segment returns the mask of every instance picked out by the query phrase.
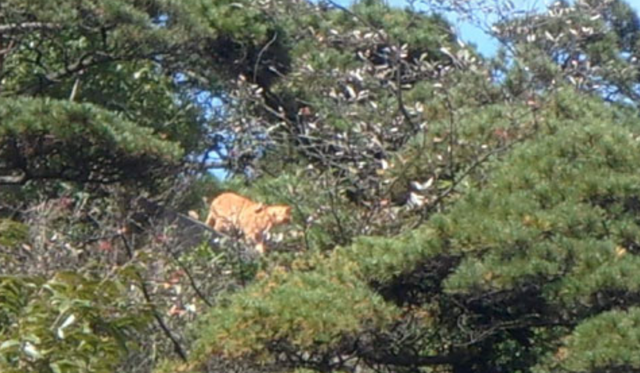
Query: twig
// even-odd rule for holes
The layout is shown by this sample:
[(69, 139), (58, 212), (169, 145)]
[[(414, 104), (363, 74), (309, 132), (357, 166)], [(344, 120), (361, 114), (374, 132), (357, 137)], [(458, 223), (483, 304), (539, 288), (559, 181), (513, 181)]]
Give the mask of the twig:
[(419, 128), (414, 122), (407, 110), (404, 103), (402, 92), (402, 83), (401, 79), (402, 73), (402, 69), (401, 48), (396, 46), (396, 50), (394, 54), (394, 62), (396, 71), (396, 96), (399, 110), (405, 119), (409, 124), (413, 132), (417, 132)]
[(214, 306), (201, 291), (195, 281), (191, 273), (187, 267), (181, 262), (179, 258), (164, 241), (162, 245), (165, 249), (170, 255), (185, 274), (189, 280), (189, 281), (197, 296), (210, 307)]
[(396, 88), (395, 92), (398, 104), (398, 109), (409, 124), (413, 131), (417, 131), (418, 129), (417, 125), (416, 125), (405, 107), (401, 90), (401, 60), (402, 62), (401, 53), (401, 47), (390, 40), (389, 36), (381, 32), (378, 27), (376, 27), (368, 21), (356, 13), (341, 5), (332, 0), (328, 0), (328, 3), (353, 17), (368, 27), (385, 43), (394, 50), (393, 63), (395, 68), (396, 82), (395, 81)]
[(75, 81), (73, 86), (69, 97), (69, 101), (73, 102), (74, 101), (78, 91), (80, 83), (80, 76), (78, 76)]
[(339, 216), (336, 210), (335, 196), (334, 195), (333, 191), (331, 191), (328, 193), (331, 206), (331, 213), (335, 220), (339, 230), (342, 240), (341, 244), (347, 244), (349, 240), (347, 235), (344, 229), (342, 221)]
[(452, 177), (454, 176), (454, 147), (456, 140), (456, 132), (455, 134), (456, 125), (455, 112), (449, 96), (448, 91), (445, 96), (445, 104), (447, 108), (449, 115), (449, 133), (448, 160), (449, 175)]
[[(185, 363), (188, 360), (187, 355), (177, 338), (172, 332), (164, 321), (160, 313), (155, 306), (152, 300), (145, 281), (141, 273), (137, 270), (135, 270), (136, 276), (138, 277), (143, 295), (145, 299), (151, 308), (153, 316), (164, 333), (171, 341), (175, 351)], [(128, 241), (125, 236), (121, 234), (120, 237), (124, 244), (128, 256), (130, 260), (133, 258), (133, 251)]]
[(422, 217), (416, 221), (415, 227), (423, 222), (427, 212), (437, 205), (443, 200), (450, 195), (461, 182), (478, 167), (487, 161), (492, 156), (502, 152), (510, 148), (516, 144), (524, 140), (526, 136), (520, 138), (500, 147), (494, 149), (484, 154), (478, 158), (456, 179), (452, 182), (451, 186), (441, 193), (423, 209)]
[(258, 69), (262, 56), (271, 45), (277, 40), (278, 34), (279, 33), (275, 32), (272, 38), (268, 41), (260, 51), (257, 56), (256, 61), (254, 65), (253, 82), (254, 83), (256, 83), (258, 73)]
[(69, 76), (100, 64), (114, 61), (116, 59), (109, 55), (104, 55), (98, 56), (85, 54), (79, 58), (76, 62), (66, 66), (59, 70), (42, 76), (42, 81), (37, 84), (30, 85), (18, 91), (18, 94), (32, 94), (43, 88), (61, 80), (62, 79)]

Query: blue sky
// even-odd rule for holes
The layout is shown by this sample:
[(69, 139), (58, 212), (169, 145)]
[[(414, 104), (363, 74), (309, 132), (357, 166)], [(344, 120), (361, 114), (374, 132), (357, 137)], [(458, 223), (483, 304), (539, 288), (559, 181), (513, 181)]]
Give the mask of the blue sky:
[[(497, 42), (479, 28), (471, 23), (458, 20), (453, 14), (445, 14), (449, 20), (453, 24), (457, 31), (460, 38), (467, 43), (471, 43), (476, 45), (480, 53), (486, 56), (490, 56), (494, 54), (498, 46)], [(557, 0), (516, 0), (512, 2), (517, 4), (518, 9), (543, 9)], [(387, 0), (391, 6), (403, 7), (407, 5), (406, 0)], [(640, 13), (640, 0), (625, 0), (639, 13)], [(345, 6), (351, 4), (354, 0), (334, 0), (338, 3)]]

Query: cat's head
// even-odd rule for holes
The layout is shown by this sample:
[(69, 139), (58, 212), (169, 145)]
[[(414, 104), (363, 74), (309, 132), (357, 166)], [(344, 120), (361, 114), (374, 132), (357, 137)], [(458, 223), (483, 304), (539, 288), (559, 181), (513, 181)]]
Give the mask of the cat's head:
[(287, 205), (272, 205), (268, 207), (267, 211), (271, 218), (275, 224), (285, 224), (291, 222), (291, 207)]

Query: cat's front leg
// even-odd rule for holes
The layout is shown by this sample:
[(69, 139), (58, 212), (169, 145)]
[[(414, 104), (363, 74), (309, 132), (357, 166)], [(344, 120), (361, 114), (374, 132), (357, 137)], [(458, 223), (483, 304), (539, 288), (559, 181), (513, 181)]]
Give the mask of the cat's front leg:
[(246, 236), (250, 241), (254, 243), (256, 251), (257, 251), (261, 254), (264, 254), (265, 250), (265, 238), (263, 232), (259, 231), (250, 231), (252, 232), (247, 232)]
[(208, 226), (214, 229), (215, 229), (215, 223), (216, 219), (215, 218), (215, 214), (212, 212), (214, 211), (210, 211), (205, 223)]
[(257, 243), (255, 246), (256, 251), (260, 254), (263, 255), (265, 251), (265, 246), (263, 242), (259, 242), (261, 243)]

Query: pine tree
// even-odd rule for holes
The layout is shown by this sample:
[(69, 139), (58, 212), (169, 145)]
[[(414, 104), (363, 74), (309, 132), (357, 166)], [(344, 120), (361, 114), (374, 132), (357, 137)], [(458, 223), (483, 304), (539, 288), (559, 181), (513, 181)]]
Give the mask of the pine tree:
[(232, 359), (253, 359), (258, 363), (294, 367), (306, 366), (318, 371), (353, 370), (355, 362), (392, 371), (422, 367), (442, 367), (447, 371), (613, 371), (617, 369), (638, 369), (631, 351), (638, 346), (634, 335), (637, 282), (635, 244), (639, 230), (634, 218), (637, 211), (637, 127), (633, 118), (592, 98), (563, 89), (549, 100), (540, 114), (539, 131), (525, 144), (518, 146), (503, 160), (496, 163), (487, 186), (472, 188), (447, 212), (432, 216), (425, 224), (400, 236), (360, 238), (352, 245), (333, 251), (328, 257), (294, 262), (295, 270), (287, 273), (273, 272), (212, 310), (198, 328), (199, 341), (193, 358), (205, 362), (216, 356)]
[[(639, 152), (636, 98), (638, 17), (624, 1), (559, 3), (535, 14), (504, 13), (493, 29), (505, 47), (496, 58), (485, 58), (459, 40), (448, 20), (430, 10), (444, 4), (464, 14), (459, 2), (410, 2), (401, 10), (379, 0), (359, 0), (351, 6), (302, 0), (238, 1), (56, 1), (8, 0), (0, 4), (0, 332), (0, 370), (10, 372), (152, 371), (163, 372), (592, 372), (639, 371), (638, 351), (638, 176)], [(267, 254), (259, 257), (238, 237), (194, 235), (183, 224), (196, 224), (184, 215), (205, 217), (206, 199), (223, 190), (233, 190), (264, 203), (285, 203), (293, 206), (293, 223), (273, 230)], [(227, 174), (225, 181), (215, 181), (209, 172), (217, 167)]]

